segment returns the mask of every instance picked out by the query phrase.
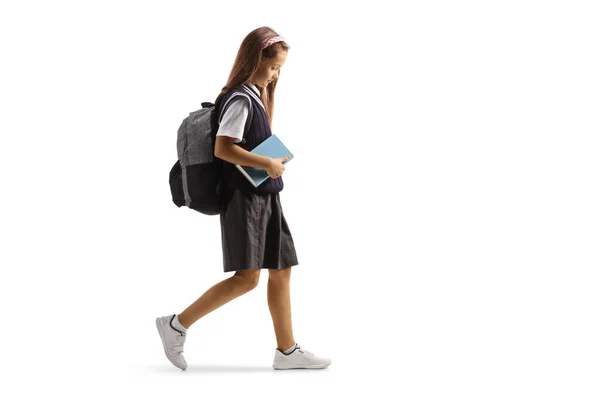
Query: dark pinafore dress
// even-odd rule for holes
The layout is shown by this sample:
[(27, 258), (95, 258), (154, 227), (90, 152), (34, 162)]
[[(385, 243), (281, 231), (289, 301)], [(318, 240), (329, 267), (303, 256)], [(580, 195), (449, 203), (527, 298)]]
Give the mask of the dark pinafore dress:
[[(255, 269), (282, 269), (297, 265), (298, 261), (292, 235), (283, 213), (279, 194), (283, 189), (283, 178), (269, 179), (255, 189), (233, 165), (223, 160), (226, 184), (228, 188), (227, 201), (220, 215), (223, 256), (223, 267), (225, 272)], [(242, 86), (234, 89), (224, 95), (220, 104), (226, 104), (228, 98), (236, 91), (245, 91), (252, 104), (252, 119), (250, 127), (240, 146), (249, 151), (268, 138), (271, 132), (266, 113), (259, 98), (251, 88)]]

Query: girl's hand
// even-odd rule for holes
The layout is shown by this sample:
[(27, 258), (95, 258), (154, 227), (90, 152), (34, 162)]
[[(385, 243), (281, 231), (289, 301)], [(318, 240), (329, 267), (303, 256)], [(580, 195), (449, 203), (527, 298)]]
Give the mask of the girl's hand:
[(290, 159), (289, 155), (284, 157), (278, 158), (274, 158), (270, 160), (270, 164), (268, 168), (266, 170), (269, 176), (274, 179), (280, 177), (283, 173), (285, 169), (285, 167), (282, 163)]

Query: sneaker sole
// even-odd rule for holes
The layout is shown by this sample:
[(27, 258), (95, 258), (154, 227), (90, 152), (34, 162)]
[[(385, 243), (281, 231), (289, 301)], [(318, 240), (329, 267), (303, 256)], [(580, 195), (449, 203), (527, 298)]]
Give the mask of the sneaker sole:
[(171, 358), (167, 351), (166, 340), (165, 342), (164, 336), (164, 332), (161, 324), (160, 323), (160, 318), (156, 318), (156, 324), (159, 335), (163, 344), (163, 348), (166, 356), (169, 361), (175, 366), (180, 369), (184, 370), (188, 367), (182, 367), (176, 364)]
[(323, 369), (328, 367), (331, 363), (330, 361), (329, 363), (316, 365), (308, 366), (280, 366), (273, 364), (273, 368), (277, 370), (281, 370), (300, 369)]

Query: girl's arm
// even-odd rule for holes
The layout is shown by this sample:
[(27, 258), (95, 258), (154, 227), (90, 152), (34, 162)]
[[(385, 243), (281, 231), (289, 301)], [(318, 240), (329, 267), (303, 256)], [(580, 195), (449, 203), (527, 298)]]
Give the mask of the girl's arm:
[(252, 153), (234, 144), (234, 138), (225, 136), (217, 136), (216, 138), (214, 155), (219, 158), (233, 164), (238, 164), (241, 166), (248, 166), (267, 170), (271, 164), (271, 158), (264, 156)]
[(233, 164), (237, 164), (241, 166), (247, 166), (265, 169), (271, 178), (276, 178), (282, 175), (285, 169), (283, 162), (287, 161), (290, 157), (288, 156), (280, 158), (272, 158), (252, 153), (234, 144), (235, 138), (224, 136), (217, 136), (216, 138), (214, 155), (219, 158)]

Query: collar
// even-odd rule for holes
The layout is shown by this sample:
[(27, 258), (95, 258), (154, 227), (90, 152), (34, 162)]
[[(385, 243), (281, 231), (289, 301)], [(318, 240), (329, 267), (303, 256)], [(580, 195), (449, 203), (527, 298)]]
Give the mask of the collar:
[(253, 90), (260, 99), (260, 92), (258, 88), (252, 83), (248, 81), (248, 82), (244, 83)]

